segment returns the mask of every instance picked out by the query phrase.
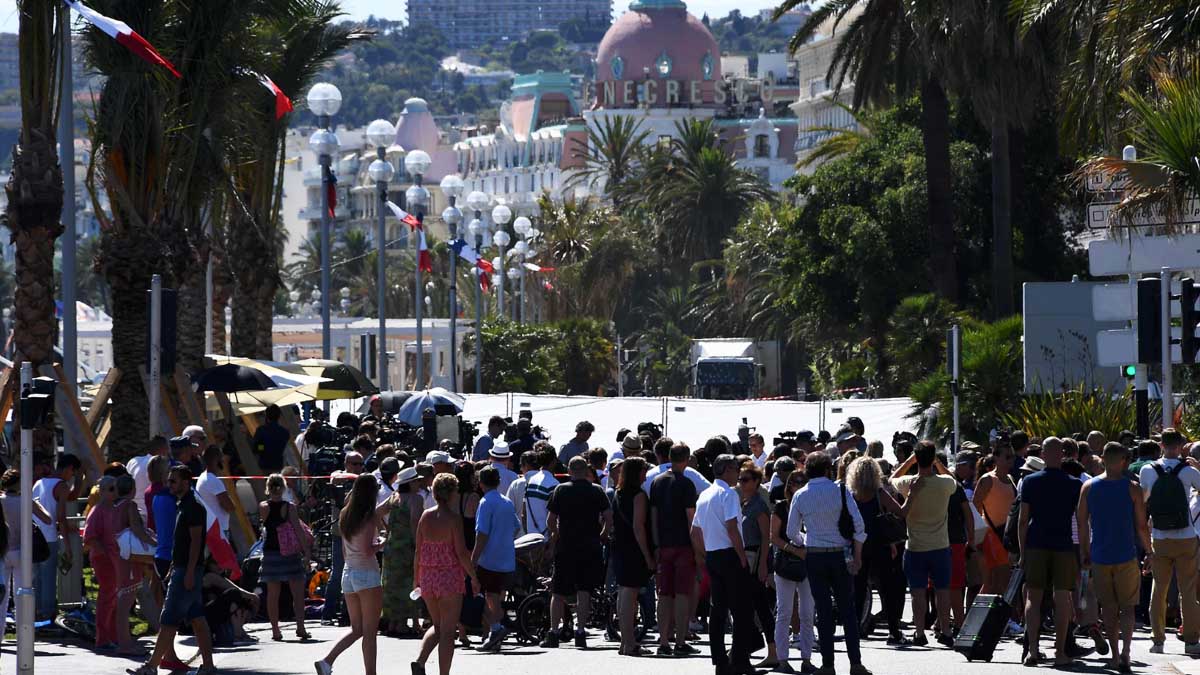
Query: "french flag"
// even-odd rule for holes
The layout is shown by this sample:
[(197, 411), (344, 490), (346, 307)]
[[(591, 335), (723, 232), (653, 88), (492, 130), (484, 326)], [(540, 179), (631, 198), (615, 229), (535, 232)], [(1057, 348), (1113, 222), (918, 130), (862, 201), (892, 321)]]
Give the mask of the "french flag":
[(555, 271), (556, 268), (550, 267), (543, 267), (531, 262), (524, 262), (524, 268), (532, 272), (542, 272), (547, 273)]
[(428, 250), (425, 233), (422, 222), (415, 216), (405, 211), (390, 200), (385, 203), (397, 219), (409, 226), (411, 230), (417, 232), (419, 244), (418, 249), (418, 267), (422, 272), (433, 273), (432, 259)]
[(479, 271), (479, 281), (481, 290), (486, 293), (490, 291), (491, 287), (491, 276), (496, 272), (492, 263), (484, 258), (468, 244), (464, 243), (460, 249), (459, 255), (469, 263), (475, 266)]
[(294, 110), (293, 104), (291, 100), (267, 75), (251, 71), (251, 73), (258, 81), (263, 86), (275, 96), (275, 116), (276, 120), (282, 119), (286, 115)]
[(236, 554), (220, 526), (219, 520), (212, 509), (206, 509), (206, 529), (205, 542), (213, 559), (220, 568), (228, 572), (231, 580), (237, 581), (242, 575)]
[(183, 78), (170, 61), (165, 58), (140, 35), (125, 23), (103, 15), (87, 7), (76, 0), (65, 0), (66, 4), (80, 15), (89, 23), (111, 37), (135, 55), (150, 64), (164, 67), (177, 78)]

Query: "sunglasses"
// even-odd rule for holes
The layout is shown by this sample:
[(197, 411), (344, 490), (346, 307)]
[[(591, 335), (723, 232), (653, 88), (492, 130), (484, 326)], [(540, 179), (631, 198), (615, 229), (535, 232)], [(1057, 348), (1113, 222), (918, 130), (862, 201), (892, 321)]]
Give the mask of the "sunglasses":
[(738, 483), (749, 483), (755, 480), (752, 476), (740, 476), (738, 479)]

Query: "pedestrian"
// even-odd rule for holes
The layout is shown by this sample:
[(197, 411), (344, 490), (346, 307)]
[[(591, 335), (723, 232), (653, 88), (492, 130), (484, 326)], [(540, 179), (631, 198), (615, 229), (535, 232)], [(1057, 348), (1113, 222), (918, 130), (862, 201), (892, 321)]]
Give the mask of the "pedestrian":
[(420, 635), (419, 624), (421, 613), (419, 603), (410, 597), (414, 582), (415, 535), (420, 517), (423, 511), (421, 499), (412, 491), (418, 477), (415, 467), (406, 467), (397, 476), (395, 501), (388, 515), (386, 524), (387, 536), (383, 552), (383, 619), (385, 623), (385, 634), (394, 637), (415, 637)]
[(171, 467), (168, 484), (177, 501), (177, 515), (173, 536), (172, 566), (154, 651), (147, 662), (135, 670), (127, 671), (134, 675), (157, 675), (159, 666), (172, 667), (180, 663), (174, 652), (174, 641), (178, 626), (184, 621), (190, 621), (203, 664), (194, 671), (194, 675), (215, 675), (217, 671), (213, 663), (212, 638), (205, 616), (202, 592), (204, 537), (206, 514), (202, 505), (196, 500), (191, 485), (192, 472), (184, 465)]
[(504, 419), (498, 416), (492, 416), (489, 420), (487, 426), (487, 432), (481, 436), (476, 442), (473, 448), (471, 456), (471, 461), (481, 461), (486, 460), (489, 456), (489, 452), (497, 442), (503, 442), (504, 433), (507, 425)]
[[(613, 527), (613, 518), (609, 500), (602, 489), (588, 480), (589, 465), (584, 457), (576, 456), (568, 464), (569, 481), (556, 486), (547, 503), (547, 533), (548, 549), (554, 561), (551, 589), (552, 593), (550, 627), (541, 643), (542, 648), (557, 648), (559, 641), (559, 627), (565, 628), (567, 596), (576, 597), (576, 625), (573, 644), (582, 650), (587, 647), (586, 627), (590, 617), (590, 592), (604, 584), (605, 566), (602, 542), (608, 540)], [(543, 456), (543, 461), (553, 461), (552, 457)], [(531, 483), (531, 489), (538, 483)]]
[[(862, 663), (858, 626), (853, 595), (853, 577), (862, 567), (862, 550), (866, 535), (862, 518), (854, 499), (848, 496), (848, 490), (829, 479), (833, 464), (828, 452), (814, 452), (806, 457), (805, 467), (808, 483), (792, 497), (787, 524), (788, 539), (795, 545), (803, 546), (816, 611), (822, 664), (816, 671), (818, 675), (832, 675), (834, 671), (834, 627), (838, 620), (843, 625), (851, 675), (871, 675)], [(798, 536), (802, 528), (806, 533), (803, 539)], [(835, 601), (838, 609), (835, 616)]]
[(873, 581), (879, 593), (888, 629), (887, 645), (892, 646), (904, 646), (910, 643), (902, 634), (900, 623), (902, 618), (907, 587), (903, 566), (905, 531), (902, 508), (883, 487), (881, 470), (877, 461), (869, 457), (860, 457), (849, 467), (846, 485), (850, 490), (862, 517), (867, 537), (863, 547), (863, 564), (854, 581), (857, 614), (862, 615)]
[(509, 487), (505, 493), (510, 502), (514, 505), (520, 526), (519, 533), (523, 535), (528, 533), (526, 526), (525, 495), (529, 478), (537, 474), (540, 469), (540, 460), (535, 452), (528, 452), (522, 454), (519, 460), (520, 475)]
[(1140, 488), (1124, 474), (1130, 461), (1128, 450), (1118, 442), (1106, 443), (1101, 456), (1105, 473), (1086, 482), (1081, 490), (1077, 513), (1079, 526), (1081, 566), (1092, 570), (1093, 580), (1092, 586), (1099, 602), (1112, 656), (1107, 667), (1123, 673), (1131, 673), (1130, 649), (1134, 623), (1134, 612), (1139, 599), (1141, 579), (1137, 556), (1138, 541), (1148, 552), (1152, 546), (1147, 525), (1146, 509)]
[(286, 484), (282, 475), (275, 473), (268, 477), (266, 483), (267, 500), (259, 503), (259, 517), (263, 525), (263, 555), (258, 579), (267, 585), (267, 609), (272, 631), (272, 641), (283, 641), (279, 623), (279, 596), (283, 583), (289, 587), (296, 626), (296, 636), (303, 641), (311, 638), (304, 625), (304, 605), (307, 562), (311, 556), (310, 543), (302, 533), (297, 508), (283, 499)]
[[(773, 592), (770, 587), (769, 557), (768, 553), (770, 509), (761, 489), (764, 474), (752, 456), (750, 461), (743, 463), (739, 471), (737, 489), (741, 503), (741, 514), (743, 547), (746, 552), (750, 579), (750, 603), (766, 642), (768, 651), (766, 658), (754, 667), (760, 669), (772, 669), (779, 665), (776, 647), (772, 639), (774, 626), (773, 613)], [(749, 440), (752, 450), (755, 442), (753, 434)]]
[(1152, 529), (1153, 588), (1151, 605), (1152, 653), (1163, 653), (1165, 638), (1165, 615), (1168, 595), (1173, 576), (1178, 588), (1182, 623), (1181, 636), (1185, 644), (1185, 654), (1200, 655), (1200, 606), (1197, 602), (1197, 542), (1188, 504), (1191, 495), (1200, 490), (1200, 471), (1188, 465), (1181, 455), (1185, 441), (1183, 435), (1173, 428), (1167, 428), (1161, 433), (1162, 458), (1141, 468), (1140, 483), (1145, 496), (1148, 514)]
[(1024, 569), (1027, 594), (1025, 614), (1026, 624), (1026, 665), (1036, 666), (1040, 658), (1037, 650), (1042, 620), (1042, 600), (1047, 591), (1053, 592), (1056, 655), (1054, 662), (1055, 667), (1068, 666), (1073, 662), (1067, 652), (1068, 629), (1074, 611), (1072, 595), (1078, 576), (1078, 563), (1072, 539), (1072, 521), (1077, 509), (1082, 484), (1062, 470), (1063, 443), (1058, 437), (1048, 437), (1042, 443), (1042, 459), (1046, 468), (1022, 479), (1020, 487), (1019, 537), (1021, 565)]
[(338, 523), (344, 546), (344, 567), (341, 586), (350, 617), (351, 630), (336, 643), (324, 658), (314, 663), (317, 675), (331, 675), (333, 665), (338, 656), (357, 641), (362, 639), (363, 671), (366, 675), (375, 675), (377, 658), (377, 637), (383, 601), (381, 574), (377, 554), (383, 546), (379, 536), (389, 512), (400, 499), (396, 494), (382, 503), (378, 503), (379, 483), (370, 473), (356, 478), (346, 505), (339, 512)]
[(479, 583), (462, 530), (462, 518), (454, 509), (458, 497), (459, 483), (453, 474), (441, 473), (433, 479), (432, 492), (436, 505), (423, 513), (418, 524), (416, 540), (417, 554), (414, 571), (421, 597), (425, 603), (433, 623), (423, 637), (418, 659), (411, 664), (412, 675), (425, 675), (425, 666), (434, 649), (438, 651), (440, 675), (449, 675), (453, 656), (454, 641), (463, 601), (464, 577), (469, 577), (472, 595), (479, 594)]
[(219, 446), (211, 445), (203, 450), (202, 459), (205, 469), (198, 477), (195, 488), (196, 496), (208, 513), (214, 515), (221, 533), (228, 541), (228, 535), (231, 515), (235, 508), (235, 505), (222, 476), (222, 463), (225, 455)]
[(761, 469), (765, 468), (769, 455), (765, 451), (765, 440), (761, 433), (752, 433), (748, 436), (747, 443), (750, 456), (755, 465)]
[[(754, 614), (749, 602), (751, 580), (740, 528), (741, 506), (737, 493), (731, 487), (740, 473), (734, 455), (726, 454), (717, 455), (713, 462), (714, 481), (698, 498), (691, 531), (693, 539), (705, 549), (705, 565), (711, 579), (709, 629), (711, 660), (718, 675), (751, 675), (756, 672), (750, 662), (750, 655), (759, 648), (759, 635), (754, 625)], [(725, 643), (726, 624), (731, 613), (733, 620), (733, 636), (731, 648), (727, 654)]]
[(972, 498), (973, 503), (987, 524), (987, 530), (980, 549), (984, 573), (984, 583), (980, 593), (1001, 594), (1006, 591), (1011, 571), (1008, 552), (1003, 545), (1004, 530), (1008, 515), (1017, 497), (1017, 487), (1012, 475), (1015, 452), (1009, 445), (998, 445), (991, 456), (993, 466), (991, 470), (978, 478)]
[(640, 647), (637, 632), (637, 600), (639, 592), (649, 581), (654, 562), (651, 552), (648, 525), (648, 499), (641, 486), (647, 463), (640, 457), (628, 457), (622, 465), (621, 479), (617, 487), (613, 519), (614, 535), (610, 551), (618, 588), (618, 611), (621, 642), (619, 653), (628, 656), (644, 656), (649, 653)]
[(518, 479), (518, 475), (509, 468), (512, 458), (512, 454), (507, 443), (501, 441), (494, 444), (488, 451), (488, 458), (489, 464), (497, 469), (500, 477), (500, 483), (497, 489), (501, 495), (506, 495), (514, 482)]
[[(169, 451), (167, 439), (160, 435), (155, 435), (149, 442), (143, 454), (131, 458), (125, 465), (127, 472), (135, 479), (136, 489), (136, 494), (142, 495), (151, 483), (148, 474), (148, 467), (151, 460), (157, 456), (166, 456)], [(148, 512), (144, 505), (139, 504), (139, 509), (144, 517), (148, 517)]]
[[(133, 641), (128, 629), (129, 605), (125, 605), (123, 618), (118, 611), (119, 601), (122, 594), (128, 594), (131, 599), (136, 586), (132, 579), (128, 562), (121, 558), (118, 543), (119, 524), (121, 517), (117, 504), (117, 478), (105, 475), (98, 483), (100, 499), (87, 517), (83, 534), (83, 540), (88, 549), (98, 589), (96, 608), (96, 647), (102, 649), (119, 649), (127, 653), (135, 653), (137, 646)], [(5, 503), (5, 514), (11, 513), (10, 505)]]
[(516, 569), (516, 562), (514, 541), (519, 527), (514, 507), (500, 489), (502, 481), (499, 467), (493, 465), (482, 468), (478, 476), (483, 495), (478, 507), (475, 520), (475, 543), (471, 555), (485, 600), (485, 624), (490, 629), (485, 642), (479, 647), (479, 651), (499, 651), (507, 632), (503, 624), (504, 612), (502, 601), (511, 584), (512, 576)]
[[(814, 601), (806, 571), (777, 569), (774, 573), (776, 600), (775, 605), (774, 642), (779, 663), (775, 671), (785, 673), (795, 673), (789, 662), (791, 641), (789, 637), (793, 620), (794, 608), (798, 625), (797, 642), (802, 660), (800, 672), (806, 675), (813, 673), (816, 669), (811, 662), (814, 639)], [(785, 498), (774, 503), (770, 523), (771, 547), (784, 555), (799, 558), (803, 566), (803, 545), (796, 545), (788, 540), (787, 524), (791, 500), (806, 482), (803, 472), (793, 472), (783, 485)], [(901, 593), (901, 605), (903, 596), (903, 587)]]
[(38, 620), (52, 620), (57, 612), (57, 583), (59, 574), (60, 556), (64, 543), (67, 547), (64, 554), (70, 560), (70, 538), (73, 530), (67, 518), (67, 504), (78, 496), (79, 485), (77, 479), (81, 466), (80, 458), (72, 454), (63, 453), (58, 458), (54, 473), (37, 481), (32, 488), (33, 499), (51, 516), (52, 522), (46, 523), (35, 520), (48, 545), (49, 555), (44, 561), (36, 565), (34, 585), (36, 594), (36, 604), (35, 615)]
[(554, 489), (558, 486), (559, 482), (550, 470), (556, 460), (554, 449), (548, 443), (540, 442), (533, 450), (537, 455), (537, 461), (539, 468), (536, 473), (528, 476), (521, 502), (521, 510), (524, 516), (523, 527), (526, 533), (547, 534), (548, 502)]
[(575, 436), (560, 448), (557, 459), (560, 466), (567, 467), (569, 462), (573, 457), (583, 455), (589, 450), (588, 442), (595, 429), (594, 425), (590, 422), (585, 420), (578, 423), (575, 428)]
[(286, 428), (280, 424), (281, 410), (279, 406), (273, 404), (266, 407), (264, 413), (265, 423), (255, 431), (252, 442), (252, 446), (257, 457), (260, 470), (265, 474), (278, 473), (284, 466), (284, 453), (291, 436)]
[(685, 443), (673, 443), (669, 452), (669, 470), (661, 473), (653, 479), (649, 493), (652, 539), (656, 545), (656, 588), (658, 596), (659, 654), (685, 656), (696, 654), (698, 650), (687, 643), (688, 626), (699, 577), (698, 572), (703, 567), (704, 553), (703, 547), (695, 547), (689, 532), (695, 512), (698, 495), (695, 485), (686, 475), (691, 451)]

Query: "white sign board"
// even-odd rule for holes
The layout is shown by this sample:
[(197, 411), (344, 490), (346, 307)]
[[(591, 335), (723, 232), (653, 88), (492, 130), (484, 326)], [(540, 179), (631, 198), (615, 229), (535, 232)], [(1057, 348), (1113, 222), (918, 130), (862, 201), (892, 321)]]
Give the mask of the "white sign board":
[[(1113, 213), (1117, 203), (1093, 203), (1088, 205), (1087, 226), (1093, 230), (1103, 230), (1115, 225), (1128, 226), (1160, 226), (1165, 224), (1166, 220), (1161, 209), (1156, 209), (1136, 215), (1131, 222), (1116, 222)], [(1178, 225), (1196, 224), (1200, 223), (1200, 200), (1194, 200), (1187, 201)]]
[(1121, 172), (1113, 174), (1098, 172), (1094, 172), (1087, 175), (1086, 190), (1094, 192), (1117, 191), (1126, 189), (1129, 183), (1127, 174)]
[(1200, 234), (1183, 234), (1174, 237), (1160, 236), (1131, 236), (1120, 240), (1108, 239), (1092, 241), (1088, 244), (1089, 271), (1094, 277), (1158, 272), (1164, 267), (1174, 270), (1188, 270), (1200, 268)]
[[(1097, 334), (1097, 363), (1102, 366), (1120, 366), (1137, 363), (1137, 350), (1136, 329), (1130, 328), (1117, 330), (1101, 331)], [(1171, 348), (1172, 363), (1181, 363), (1181, 351), (1179, 345), (1173, 344)], [(1172, 339), (1178, 339), (1181, 333), (1179, 327), (1172, 327)]]
[[(1093, 318), (1098, 321), (1131, 321), (1136, 319), (1136, 288), (1127, 283), (1109, 283), (1092, 286), (1092, 298)], [(1179, 300), (1172, 300), (1172, 315), (1179, 316)], [(1173, 280), (1172, 285), (1172, 293), (1176, 295), (1180, 294), (1180, 285), (1178, 280)]]

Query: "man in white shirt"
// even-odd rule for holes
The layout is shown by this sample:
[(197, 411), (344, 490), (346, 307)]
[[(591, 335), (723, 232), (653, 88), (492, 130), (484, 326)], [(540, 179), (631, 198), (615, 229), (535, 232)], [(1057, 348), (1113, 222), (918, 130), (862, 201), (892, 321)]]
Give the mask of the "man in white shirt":
[[(704, 563), (711, 578), (709, 635), (712, 662), (718, 675), (752, 675), (756, 672), (750, 662), (750, 655), (762, 646), (762, 637), (756, 628), (754, 614), (749, 600), (754, 594), (740, 529), (741, 507), (738, 495), (731, 485), (736, 483), (739, 470), (734, 455), (722, 454), (715, 459), (713, 465), (715, 480), (698, 498), (692, 523), (691, 534), (695, 550), (705, 550)], [(733, 636), (731, 648), (727, 656), (725, 645), (726, 621), (730, 613), (733, 619)]]
[(548, 443), (536, 451), (541, 468), (530, 476), (527, 480), (523, 501), (524, 528), (527, 533), (535, 533), (546, 534), (549, 513), (548, 504), (552, 492), (559, 482), (551, 472), (545, 468), (554, 464), (557, 458), (553, 448)]
[[(653, 480), (659, 475), (671, 469), (670, 455), (671, 449), (675, 443), (670, 437), (663, 437), (654, 443), (654, 452), (658, 463), (647, 471), (646, 477), (642, 484), (642, 490), (649, 495)], [(694, 485), (698, 495), (703, 493), (710, 485), (709, 481), (697, 470), (689, 466), (684, 469), (684, 474)]]
[(496, 441), (488, 452), (490, 464), (496, 468), (500, 476), (500, 483), (497, 489), (501, 495), (506, 495), (512, 485), (518, 478), (517, 474), (509, 468), (512, 456), (508, 444), (502, 441)]
[(205, 449), (202, 456), (206, 469), (200, 475), (197, 481), (195, 492), (205, 509), (214, 514), (222, 532), (228, 533), (229, 529), (230, 514), (235, 508), (234, 503), (221, 476), (221, 465), (223, 458), (223, 453), (220, 448), (214, 445)]
[[(1181, 455), (1185, 441), (1182, 434), (1173, 428), (1167, 428), (1161, 433), (1162, 458), (1141, 468), (1140, 483), (1147, 500), (1147, 510), (1152, 527), (1151, 535), (1152, 543), (1151, 568), (1154, 581), (1150, 609), (1153, 643), (1150, 653), (1163, 653), (1165, 638), (1165, 615), (1171, 579), (1174, 575), (1178, 587), (1183, 623), (1181, 637), (1185, 644), (1185, 653), (1191, 655), (1200, 654), (1200, 606), (1197, 602), (1197, 556), (1196, 531), (1190, 520), (1189, 497), (1200, 490), (1200, 471), (1188, 465)], [(1160, 486), (1160, 492), (1155, 493), (1156, 485)], [(1170, 485), (1176, 481), (1182, 485)]]
[[(78, 475), (81, 470), (81, 462), (77, 456), (65, 453), (58, 456), (54, 473), (40, 479), (32, 487), (32, 497), (51, 517), (51, 522), (45, 523), (35, 517), (33, 524), (41, 530), (49, 549), (49, 555), (43, 562), (34, 564), (35, 615), (38, 620), (53, 619), (57, 610), (57, 585), (60, 548), (66, 543), (69, 558), (71, 529), (67, 516), (67, 503), (77, 496), (79, 487)], [(139, 496), (136, 500), (140, 502), (145, 501)]]
[(147, 518), (146, 505), (143, 496), (150, 483), (148, 468), (150, 461), (153, 457), (167, 454), (169, 448), (167, 439), (161, 435), (151, 438), (145, 454), (133, 457), (126, 463), (126, 469), (135, 482), (135, 502), (144, 520)]
[(525, 495), (528, 479), (535, 475), (540, 467), (540, 463), (537, 458), (537, 453), (528, 452), (521, 455), (520, 464), (522, 475), (512, 482), (506, 493), (507, 498), (513, 503), (519, 523), (519, 534), (523, 535), (528, 533), (525, 529)]
[(381, 506), (386, 501), (390, 498), (395, 491), (394, 482), (397, 476), (400, 472), (400, 465), (398, 460), (394, 457), (387, 457), (381, 463), (378, 469), (373, 473), (380, 487), (377, 494), (377, 506)]
[(748, 439), (748, 444), (750, 451), (750, 455), (756, 466), (763, 469), (768, 460), (769, 454), (765, 452), (765, 441), (763, 436), (758, 433), (752, 433)]

